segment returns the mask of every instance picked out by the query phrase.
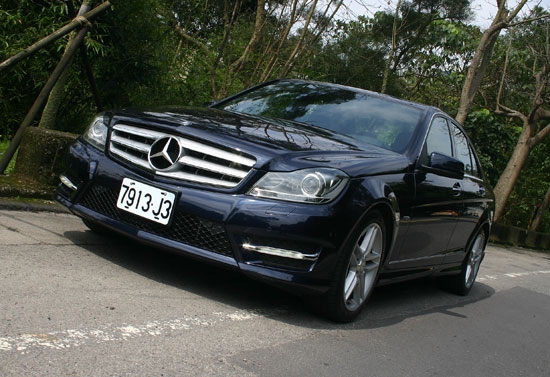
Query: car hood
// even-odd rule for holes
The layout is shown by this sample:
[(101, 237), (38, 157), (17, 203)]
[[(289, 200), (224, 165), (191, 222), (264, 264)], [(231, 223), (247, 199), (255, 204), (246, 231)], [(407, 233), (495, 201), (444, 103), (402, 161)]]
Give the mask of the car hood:
[[(368, 174), (376, 174), (378, 170), (384, 171), (404, 169), (407, 165), (405, 156), (370, 144), (362, 144), (351, 138), (322, 128), (298, 122), (239, 114), (211, 108), (182, 107), (157, 109), (151, 111), (139, 110), (126, 110), (114, 114), (116, 121), (128, 121), (158, 125), (172, 129), (177, 129), (177, 133), (190, 135), (251, 154), (257, 159), (256, 169), (285, 171), (314, 166), (328, 166), (338, 168), (353, 176)], [(367, 160), (372, 162), (368, 169), (364, 169)]]

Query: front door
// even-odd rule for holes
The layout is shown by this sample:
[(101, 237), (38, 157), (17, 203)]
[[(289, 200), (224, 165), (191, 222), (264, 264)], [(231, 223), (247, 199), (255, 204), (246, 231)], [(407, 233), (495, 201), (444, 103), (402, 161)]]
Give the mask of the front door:
[(452, 135), (447, 120), (442, 117), (437, 117), (433, 120), (425, 145), (419, 165), (415, 173), (415, 189), (416, 193), (410, 216), (406, 221), (407, 229), (403, 240), (399, 244), (398, 258), (400, 267), (419, 267), (442, 263), (449, 248), (449, 241), (451, 240), (460, 215), (463, 210), (462, 185), (461, 179), (447, 176), (425, 168), (429, 163), (428, 159), (432, 152), (436, 152), (453, 157)]

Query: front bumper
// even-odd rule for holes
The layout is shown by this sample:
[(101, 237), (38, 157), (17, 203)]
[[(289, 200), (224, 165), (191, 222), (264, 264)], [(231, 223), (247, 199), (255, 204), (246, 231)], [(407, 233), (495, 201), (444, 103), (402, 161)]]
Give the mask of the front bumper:
[[(164, 179), (108, 158), (101, 152), (79, 140), (71, 146), (67, 169), (57, 190), (56, 199), (78, 216), (145, 243), (239, 269), (247, 275), (283, 286), (290, 286), (294, 292), (321, 293), (327, 290), (333, 276), (336, 256), (355, 222), (353, 213), (345, 199), (324, 205), (305, 205), (258, 199), (239, 193), (187, 185)], [(116, 203), (123, 178), (129, 178), (153, 186), (177, 193), (173, 217), (169, 225), (162, 225), (118, 209)]]

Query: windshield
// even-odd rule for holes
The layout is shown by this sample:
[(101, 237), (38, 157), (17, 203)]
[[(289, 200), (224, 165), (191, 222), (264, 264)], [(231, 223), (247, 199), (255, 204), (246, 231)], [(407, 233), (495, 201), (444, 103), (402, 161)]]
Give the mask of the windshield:
[(398, 152), (403, 152), (406, 148), (423, 113), (421, 110), (405, 103), (366, 92), (354, 91), (339, 87), (306, 82), (282, 81), (270, 85), (264, 86), (221, 103), (215, 107), (225, 110), (245, 114), (296, 121), (314, 125), (350, 137), (359, 142), (372, 144)]

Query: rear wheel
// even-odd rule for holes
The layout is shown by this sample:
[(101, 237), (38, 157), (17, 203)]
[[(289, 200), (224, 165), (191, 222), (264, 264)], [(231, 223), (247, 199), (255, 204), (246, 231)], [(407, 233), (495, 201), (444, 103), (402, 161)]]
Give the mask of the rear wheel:
[(376, 284), (385, 249), (385, 225), (380, 213), (376, 211), (368, 216), (361, 226), (352, 236), (337, 264), (336, 277), (331, 288), (323, 299), (321, 309), (328, 318), (340, 322), (348, 322), (353, 320), (359, 313), (371, 295)]
[(466, 295), (471, 291), (478, 273), (480, 266), (484, 256), (487, 239), (486, 234), (484, 230), (480, 230), (475, 237), (470, 245), (467, 255), (463, 263), (459, 274), (448, 278), (449, 288), (452, 292), (461, 295)]

